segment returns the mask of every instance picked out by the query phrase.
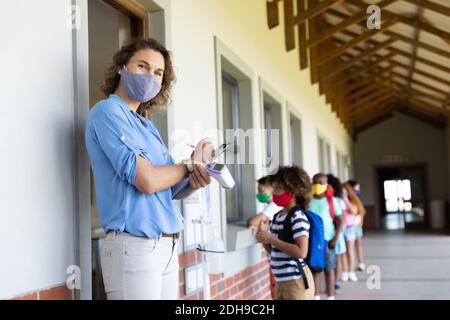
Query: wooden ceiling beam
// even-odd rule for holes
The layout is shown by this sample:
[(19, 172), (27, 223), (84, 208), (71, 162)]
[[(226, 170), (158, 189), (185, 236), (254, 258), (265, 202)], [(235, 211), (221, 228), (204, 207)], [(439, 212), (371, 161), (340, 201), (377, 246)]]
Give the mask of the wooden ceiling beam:
[(360, 112), (359, 114), (351, 116), (351, 121), (353, 126), (358, 126), (361, 122), (365, 122), (373, 118), (382, 113), (386, 113), (388, 106), (392, 106), (395, 102), (395, 98), (391, 95), (387, 96), (368, 107), (369, 110), (364, 110), (364, 112)]
[[(326, 40), (336, 34), (342, 31), (346, 28), (353, 24), (357, 23), (365, 19), (366, 19), (367, 15), (366, 10), (362, 10), (356, 14), (352, 16), (348, 16), (347, 18), (343, 19), (343, 21), (329, 28), (323, 32), (318, 36), (312, 39), (307, 42), (307, 46), (310, 47), (318, 44)], [(381, 9), (399, 0), (385, 0), (377, 4)]]
[(361, 73), (366, 72), (372, 69), (376, 66), (390, 59), (396, 55), (396, 53), (392, 52), (378, 59), (369, 63), (368, 65), (356, 68), (356, 69), (351, 72), (346, 76), (343, 76), (338, 78), (334, 77), (334, 80), (339, 82), (343, 81), (347, 81), (353, 78)]
[(382, 29), (377, 29), (369, 30), (365, 31), (357, 37), (352, 39), (341, 46), (335, 49), (328, 52), (324, 56), (319, 57), (318, 61), (318, 65), (321, 65), (329, 61), (347, 50), (368, 39), (379, 32), (382, 32), (398, 21), (393, 19), (388, 22), (384, 23)]
[(285, 45), (286, 49), (288, 52), (294, 49), (295, 49), (295, 33), (294, 10), (294, 5), (293, 0), (284, 0), (283, 2), (284, 14), (284, 25), (285, 41)]
[[(417, 43), (419, 39), (421, 30), (422, 29), (416, 28), (414, 38), (413, 50), (412, 55), (408, 78), (406, 87), (408, 91), (411, 87), (411, 79), (412, 81), (414, 71), (416, 67), (417, 48)], [(423, 7), (418, 6), (418, 10), (417, 15), (417, 20), (420, 21), (423, 15), (423, 11), (424, 11)], [(406, 100), (406, 104), (407, 102), (409, 100)]]
[[(306, 25), (305, 23), (298, 25), (299, 54), (300, 64), (300, 69), (303, 70), (307, 68), (308, 67), (307, 50), (306, 40), (307, 41)], [(299, 13), (302, 13), (306, 11), (305, 3), (304, 0), (297, 0), (297, 9)]]
[[(425, 43), (418, 41), (417, 46), (423, 49), (430, 51), (439, 55), (441, 55), (450, 59), (450, 52), (441, 49)], [(384, 33), (385, 35), (398, 37), (398, 39), (409, 44), (415, 44), (414, 39), (413, 39), (409, 37), (393, 31), (391, 30), (385, 30)], [(347, 19), (351, 17), (336, 10), (331, 9), (326, 12), (329, 13), (333, 15), (342, 19)], [(348, 33), (349, 31), (347, 30), (343, 30), (342, 33)], [(364, 5), (364, 7), (361, 6), (362, 9), (367, 8), (367, 5)], [(365, 25), (362, 26), (365, 27)]]
[(357, 102), (356, 103), (347, 105), (346, 108), (347, 112), (352, 113), (357, 113), (362, 111), (360, 110), (367, 110), (367, 106), (371, 106), (375, 103), (384, 99), (384, 97), (390, 96), (385, 93), (390, 93), (394, 90), (393, 89), (392, 87), (383, 87), (378, 90), (361, 99)]
[[(438, 69), (445, 72), (450, 72), (450, 68), (437, 63), (420, 57), (416, 55), (416, 61), (423, 63)], [(412, 58), (412, 54), (403, 50), (399, 49), (395, 47), (388, 47), (387, 49), (394, 51), (408, 58)], [(387, 36), (395, 37), (398, 40), (404, 40), (405, 37), (398, 34), (394, 32), (386, 31)], [(357, 33), (348, 30), (344, 30), (342, 33), (354, 37), (358, 35)], [(410, 39), (408, 43), (413, 45), (415, 44), (418, 48), (422, 44), (418, 41), (414, 41), (414, 39)], [(370, 39), (366, 42), (373, 45), (378, 45), (380, 42)], [(353, 48), (361, 52), (365, 50), (357, 47)], [(338, 42), (345, 42), (336, 38), (335, 38)], [(449, 57), (450, 59), (450, 54)]]
[(328, 76), (332, 76), (343, 71), (348, 68), (352, 66), (358, 62), (363, 59), (374, 55), (378, 51), (387, 47), (397, 40), (396, 38), (392, 38), (382, 42), (378, 43), (377, 45), (365, 51), (359, 55), (355, 56), (333, 68), (329, 73), (328, 71)]
[[(446, 40), (450, 40), (450, 33), (448, 32), (413, 18), (406, 17), (392, 12), (388, 10), (383, 10), (382, 15), (388, 18), (394, 19), (415, 28), (418, 28), (424, 31), (428, 32), (441, 38), (445, 41)], [(351, 4), (353, 4), (361, 8), (361, 9), (366, 8), (369, 4), (364, 1), (355, 1)]]
[(294, 24), (297, 25), (305, 22), (305, 21), (315, 17), (319, 15), (334, 5), (335, 5), (343, 1), (344, 0), (325, 0), (318, 3), (311, 7), (307, 10), (303, 12), (298, 13), (296, 17), (294, 19)]
[(366, 77), (359, 79), (353, 83), (348, 84), (346, 89), (347, 90), (343, 92), (343, 94), (347, 94), (356, 89), (363, 86), (364, 85), (369, 82), (373, 82), (373, 79), (380, 78), (388, 78), (383, 74), (388, 73), (392, 70), (393, 66), (389, 66), (385, 68), (381, 68), (375, 72)]
[[(319, 80), (319, 74), (317, 61), (318, 59), (318, 48), (316, 47), (311, 47), (309, 50), (310, 62), (311, 68), (310, 72), (311, 76), (311, 83), (314, 84), (318, 82)], [(308, 22), (309, 39), (316, 37), (319, 33), (317, 30), (317, 19), (309, 19)], [(317, 0), (307, 0), (308, 8), (310, 8), (317, 4)]]
[(269, 29), (273, 29), (279, 25), (279, 15), (278, 0), (273, 0), (275, 1), (268, 1), (266, 2), (267, 12), (267, 21)]
[[(446, 92), (442, 90), (429, 85), (429, 84), (422, 82), (418, 80), (412, 79), (412, 83), (414, 84), (441, 94), (446, 95)], [(393, 76), (404, 80), (408, 80), (408, 77), (401, 74), (395, 71), (391, 71)]]
[[(431, 61), (427, 59), (422, 58), (416, 55), (416, 61), (427, 65), (437, 69), (445, 72), (450, 73), (450, 67), (447, 67), (438, 63)], [(387, 48), (390, 49), (395, 49), (397, 53), (403, 56), (411, 59), (412, 58), (412, 54), (403, 50), (396, 48)]]
[(421, 0), (406, 0), (406, 1), (416, 5), (433, 11), (441, 14), (445, 16), (450, 17), (450, 8), (439, 4), (434, 2), (427, 1)]
[(387, 35), (393, 36), (397, 36), (399, 40), (413, 45), (415, 44), (420, 48), (427, 50), (434, 53), (445, 57), (450, 59), (450, 52), (441, 49), (427, 44), (419, 41), (415, 43), (414, 39), (408, 37), (392, 31), (388, 30), (384, 33)]
[[(407, 107), (413, 104), (430, 113), (445, 114), (450, 114), (450, 112), (447, 110), (443, 108), (432, 105), (427, 102), (420, 99), (415, 96), (410, 96), (410, 98), (407, 105), (404, 106)], [(399, 95), (404, 98), (409, 95), (408, 92), (404, 91), (400, 91), (398, 88), (394, 88), (395, 93)]]
[(356, 117), (352, 118), (352, 121), (354, 126), (358, 126), (362, 123), (370, 121), (372, 119), (376, 118), (378, 115), (386, 113), (386, 109), (393, 105), (394, 101), (394, 99), (392, 96), (382, 101), (378, 101), (378, 105), (372, 112), (368, 113), (361, 114)]
[(400, 109), (396, 110), (401, 113), (410, 117), (412, 117), (418, 120), (441, 129), (444, 129), (447, 125), (447, 121), (443, 117), (438, 115), (436, 116), (431, 116), (427, 114), (420, 110), (418, 110), (410, 106), (409, 108)]
[[(450, 86), (450, 81), (436, 76), (430, 74), (424, 71), (415, 68), (414, 71), (417, 74), (419, 74), (429, 78), (433, 80), (444, 84)], [(404, 64), (394, 60), (389, 60), (389, 62), (396, 66), (409, 70), (410, 67)]]
[[(383, 80), (378, 80), (378, 81), (374, 79), (369, 85), (363, 87), (359, 90), (350, 94), (346, 95), (344, 99), (344, 103), (348, 104), (352, 103), (353, 100), (361, 99), (365, 95), (369, 93), (375, 89), (379, 89), (380, 87), (381, 86), (386, 85), (387, 82)], [(390, 79), (388, 76), (387, 81), (388, 79), (390, 83)]]
[(407, 87), (403, 84), (397, 81), (395, 81), (392, 83), (400, 89), (410, 93), (413, 94), (427, 98), (437, 102), (437, 103), (441, 104), (445, 103), (445, 98), (440, 98), (436, 96), (413, 88), (409, 88)]
[(433, 106), (429, 106), (419, 99), (416, 98), (412, 98), (409, 105), (406, 107), (414, 107), (421, 110), (431, 116), (438, 117), (447, 115), (448, 117), (448, 111), (443, 109), (439, 109), (439, 108)]

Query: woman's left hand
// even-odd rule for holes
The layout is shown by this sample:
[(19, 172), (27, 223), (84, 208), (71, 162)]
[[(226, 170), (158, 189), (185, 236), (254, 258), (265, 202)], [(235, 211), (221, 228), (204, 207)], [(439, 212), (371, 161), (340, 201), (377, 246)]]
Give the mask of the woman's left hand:
[(191, 158), (192, 161), (197, 161), (205, 163), (209, 163), (211, 159), (214, 155), (213, 156), (214, 151), (214, 147), (212, 142), (210, 138), (203, 138), (197, 145), (195, 149), (192, 153)]
[(190, 187), (194, 190), (196, 190), (200, 188), (205, 187), (211, 183), (211, 178), (209, 174), (203, 166), (199, 164), (193, 163), (193, 167), (194, 171), (188, 175)]
[(274, 235), (267, 231), (259, 230), (256, 234), (255, 236), (257, 241), (264, 244), (271, 244), (271, 243), (273, 236)]

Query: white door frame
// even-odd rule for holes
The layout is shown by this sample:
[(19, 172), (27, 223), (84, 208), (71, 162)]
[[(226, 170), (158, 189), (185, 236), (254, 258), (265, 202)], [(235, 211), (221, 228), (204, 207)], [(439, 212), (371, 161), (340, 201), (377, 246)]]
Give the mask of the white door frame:
[(89, 113), (89, 60), (88, 21), (88, 7), (87, 0), (72, 0), (74, 18), (79, 20), (73, 20), (76, 27), (72, 27), (72, 43), (73, 51), (74, 101), (75, 117), (74, 121), (75, 133), (74, 139), (75, 145), (75, 176), (76, 220), (75, 232), (76, 236), (76, 250), (75, 255), (77, 264), (80, 268), (81, 274), (81, 285), (80, 289), (76, 291), (75, 298), (83, 300), (92, 300), (92, 269), (91, 246), (91, 205), (90, 170), (90, 164), (84, 141), (84, 131), (88, 113)]

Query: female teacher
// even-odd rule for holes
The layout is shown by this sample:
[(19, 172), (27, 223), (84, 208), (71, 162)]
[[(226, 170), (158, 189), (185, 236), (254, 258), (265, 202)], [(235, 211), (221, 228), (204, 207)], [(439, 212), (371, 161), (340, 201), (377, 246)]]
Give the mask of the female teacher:
[(207, 171), (196, 162), (208, 162), (211, 158), (213, 148), (211, 143), (207, 138), (200, 141), (190, 159), (175, 164), (157, 129), (144, 115), (166, 106), (169, 100), (171, 87), (175, 78), (170, 54), (163, 46), (153, 39), (142, 39), (122, 47), (114, 56), (112, 66), (107, 70), (103, 90), (108, 99), (98, 102), (89, 113), (85, 135), (86, 144), (92, 166), (97, 200), (101, 224), (107, 234), (101, 254), (101, 264), (106, 294), (109, 300), (124, 299), (178, 299), (178, 263), (177, 244), (184, 221), (174, 202), (171, 188), (185, 179), (189, 179), (188, 187), (194, 190), (207, 186), (211, 181)]

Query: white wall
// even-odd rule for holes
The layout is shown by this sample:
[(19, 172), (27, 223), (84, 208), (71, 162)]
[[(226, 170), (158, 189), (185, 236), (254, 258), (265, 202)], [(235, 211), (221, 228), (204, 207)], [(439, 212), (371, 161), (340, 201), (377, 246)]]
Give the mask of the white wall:
[(412, 158), (411, 162), (403, 162), (403, 164), (421, 163), (425, 163), (427, 167), (426, 177), (429, 195), (429, 200), (438, 199), (446, 199), (448, 194), (448, 185), (446, 144), (444, 130), (421, 121), (402, 114), (396, 114), (395, 116), (359, 134), (357, 140), (354, 145), (354, 166), (356, 178), (361, 182), (362, 192), (362, 198), (365, 204), (370, 205), (374, 205), (377, 200), (375, 197), (375, 175), (374, 166), (383, 164), (384, 155), (405, 155)]
[(55, 0), (39, 1), (17, 0), (3, 2), (0, 14), (0, 26), (2, 73), (0, 84), (2, 99), (0, 122), (1, 149), (0, 210), (0, 224), (2, 228), (0, 235), (0, 249), (2, 256), (0, 267), (0, 299), (64, 283), (66, 279), (65, 269), (75, 261), (74, 224), (74, 131), (73, 79), (72, 68), (72, 30), (66, 25), (71, 2), (67, 0)]

